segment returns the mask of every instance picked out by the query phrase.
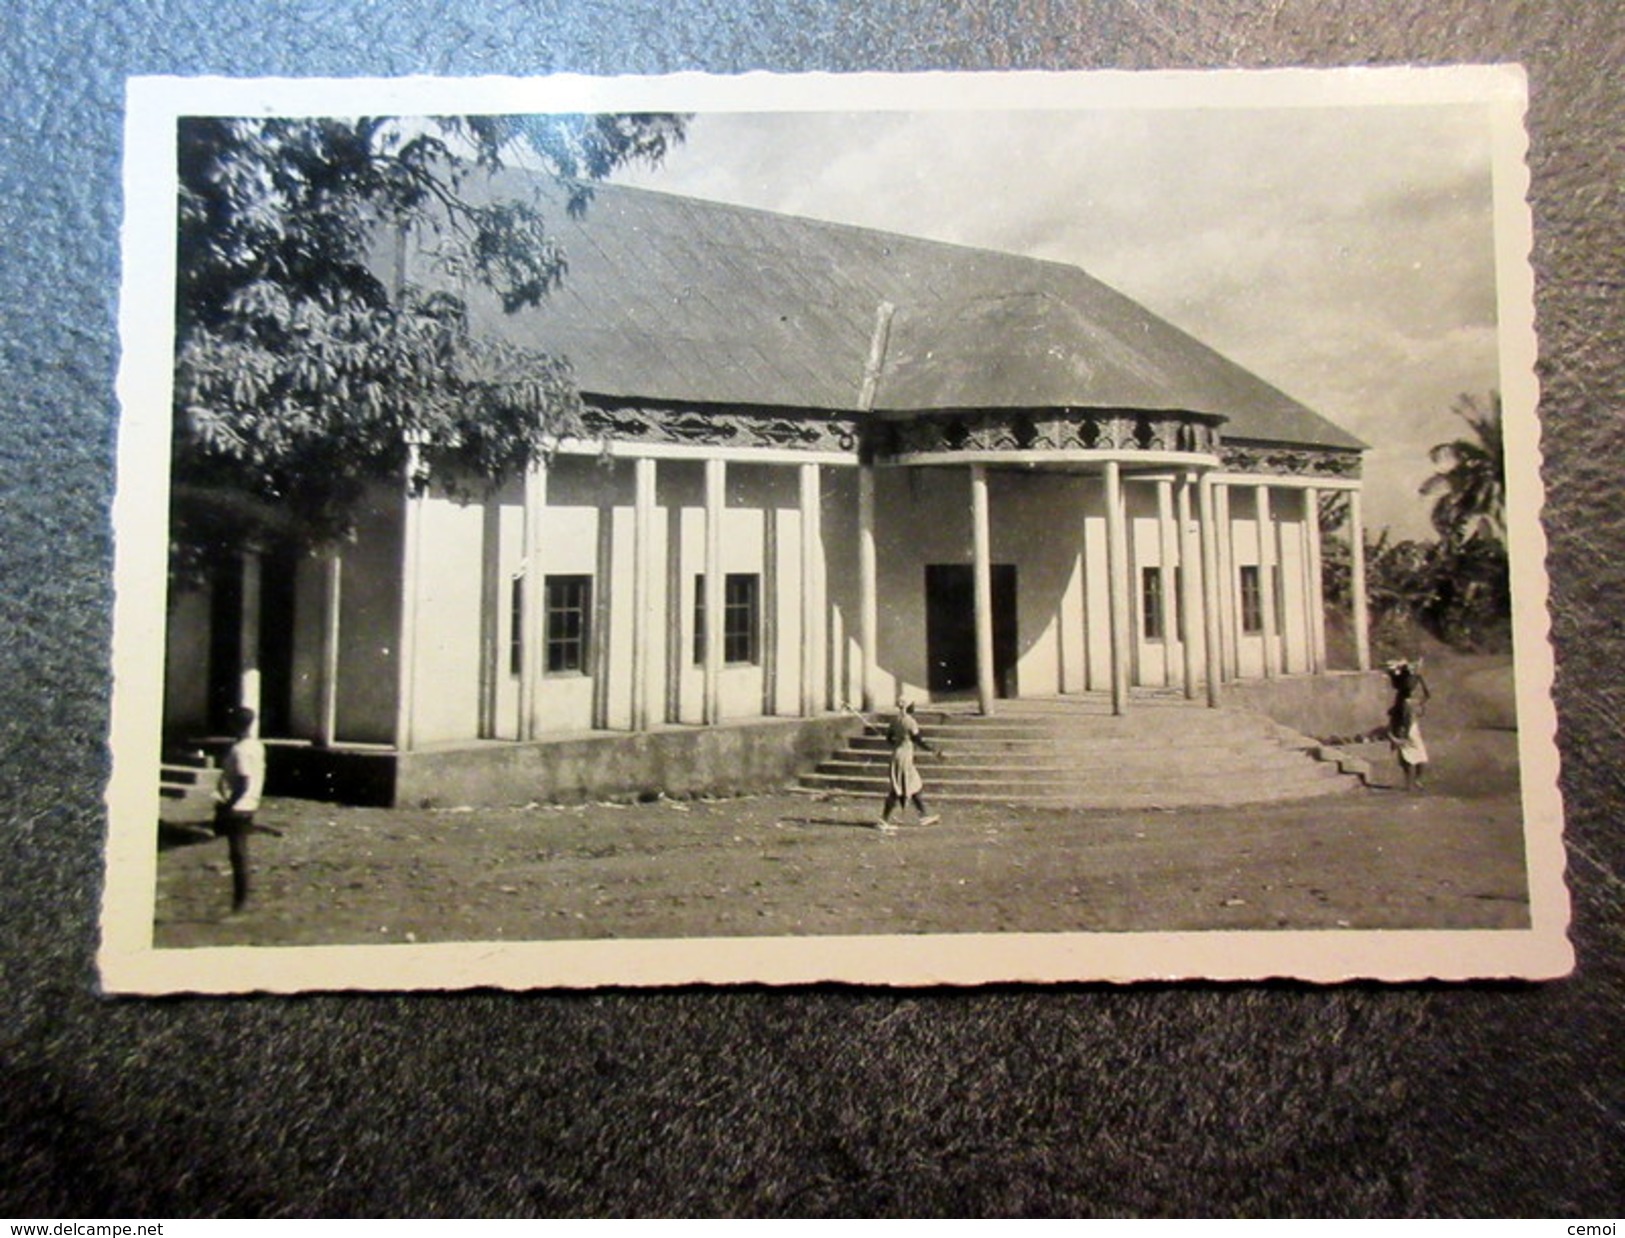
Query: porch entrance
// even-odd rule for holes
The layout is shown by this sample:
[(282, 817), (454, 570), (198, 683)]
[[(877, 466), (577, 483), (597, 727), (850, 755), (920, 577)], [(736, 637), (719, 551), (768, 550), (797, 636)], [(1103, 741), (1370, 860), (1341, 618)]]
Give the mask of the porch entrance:
[(238, 554), (224, 555), (212, 565), (208, 676), (208, 726), (213, 735), (230, 733), (232, 713), (241, 702), (244, 671), (259, 670), (259, 734), (270, 738), (292, 734), (292, 696), (294, 679), (295, 587), (298, 558), (291, 550), (279, 547), (263, 554), (251, 584), (245, 581), (244, 561)]
[[(925, 568), (927, 687), (933, 694), (977, 689), (974, 568), (965, 564), (928, 564)], [(993, 564), (991, 570), (994, 685), (997, 698), (1007, 698), (1016, 694), (1015, 671), (1017, 656), (1017, 576), (1014, 564)]]

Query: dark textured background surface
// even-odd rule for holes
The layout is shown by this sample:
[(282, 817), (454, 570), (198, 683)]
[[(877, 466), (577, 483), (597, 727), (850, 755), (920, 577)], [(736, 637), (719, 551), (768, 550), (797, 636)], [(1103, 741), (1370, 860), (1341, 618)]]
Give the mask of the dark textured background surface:
[[(83, 6), (12, 0), (0, 54), (0, 716), (1, 1215), (894, 1213), (1617, 1215), (1625, 1198), (1621, 769), (1621, 440), (1625, 17), (1617, 3), (1404, 0), (1394, 3), (1220, 0), (714, 3), (709, 0), (621, 3), (308, 0), (273, 7), (226, 0)], [(1257, 66), (1493, 60), (1528, 64), (1551, 578), (1578, 972), (1547, 986), (1146, 987), (896, 994), (837, 990), (113, 1001), (94, 995), (106, 723), (122, 80), (128, 73), (355, 74)]]

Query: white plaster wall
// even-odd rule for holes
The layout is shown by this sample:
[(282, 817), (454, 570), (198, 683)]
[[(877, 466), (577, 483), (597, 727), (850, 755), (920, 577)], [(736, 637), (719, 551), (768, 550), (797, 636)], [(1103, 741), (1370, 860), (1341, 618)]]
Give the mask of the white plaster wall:
[(166, 734), (183, 737), (200, 736), (207, 732), (210, 638), (210, 590), (205, 582), (194, 589), (179, 590), (172, 587), (169, 598), (166, 632), (163, 723)]
[(499, 584), (495, 629), (496, 637), (495, 699), (493, 737), (516, 740), (521, 732), (520, 673), (514, 670), (511, 655), (511, 643), (513, 639), (513, 593), (516, 581), (523, 587), (525, 564), (523, 550), (524, 530), (523, 481), (516, 479), (507, 484), (499, 494), (497, 575)]
[[(1102, 482), (1094, 477), (993, 470), (988, 474), (993, 561), (1017, 567), (1018, 644), (1015, 688), (1024, 696), (1106, 689), (1110, 682), (1109, 596)], [(586, 575), (594, 579), (594, 673), (540, 676), (537, 723), (544, 733), (630, 727), (632, 712), (633, 464), (560, 456), (545, 474), (546, 503), (535, 569), (542, 575)], [(803, 537), (796, 467), (730, 464), (722, 522), (722, 571), (760, 575), (762, 608), (758, 663), (723, 668), (718, 690), (723, 718), (799, 712), (803, 643), (800, 591)], [(924, 699), (926, 679), (924, 566), (933, 563), (970, 563), (972, 547), (968, 469), (878, 469), (876, 476), (878, 623), (876, 700), (884, 706), (901, 692)], [(417, 605), (417, 742), (468, 739), (479, 733), (482, 508), (436, 492), (424, 500)], [(705, 569), (704, 466), (699, 461), (661, 461), (651, 524), (657, 560), (651, 574), (650, 721), (701, 721), (705, 675), (693, 659), (695, 577)], [(364, 514), (365, 535), (346, 552), (340, 739), (389, 739), (393, 731), (395, 610), (387, 593), (398, 578), (402, 520), (383, 497)], [(821, 468), (820, 555), (828, 575), (818, 603), (824, 634), (817, 656), (820, 709), (861, 699), (856, 468)], [(1167, 581), (1168, 646), (1144, 639), (1140, 571), (1160, 566), (1165, 551), (1155, 484), (1127, 483), (1133, 683), (1182, 683), (1183, 651), (1177, 639), (1177, 582)], [(523, 486), (516, 478), (500, 495), (494, 734), (511, 739), (520, 733), (519, 679), (509, 665), (512, 583), (524, 571)], [(1308, 669), (1303, 504), (1286, 493), (1275, 500), (1288, 670)], [(300, 572), (295, 705), (299, 728), (313, 733), (318, 705), (321, 589), (319, 562)], [(1231, 494), (1233, 567), (1259, 562), (1258, 529), (1251, 489)], [(1242, 674), (1262, 675), (1262, 643), (1256, 634), (1241, 638)], [(199, 624), (206, 649), (206, 620), (196, 614), (174, 625), (173, 644)], [(1176, 526), (1167, 553), (1175, 564), (1181, 548)], [(201, 680), (190, 709), (203, 709)]]
[[(1279, 566), (1276, 617), (1282, 670), (1289, 674), (1307, 672), (1310, 666), (1309, 629), (1307, 618), (1308, 586), (1306, 571), (1302, 497), (1289, 491), (1275, 490), (1270, 493), (1271, 522), (1265, 533), (1272, 541), (1275, 563)], [(1263, 646), (1261, 635), (1241, 633), (1240, 567), (1260, 564), (1260, 533), (1255, 492), (1249, 487), (1234, 487), (1231, 491), (1230, 506), (1232, 527), (1233, 563), (1231, 581), (1242, 678), (1255, 678), (1264, 675)]]
[(413, 743), (419, 745), (472, 738), (478, 734), (479, 712), (482, 553), (484, 512), (481, 504), (455, 498), (436, 488), (419, 500), (415, 588), (411, 614), (415, 627), (413, 650)]
[(1098, 480), (1090, 483), (1086, 511), (1094, 514), (1086, 515), (1084, 528), (1085, 598), (1084, 615), (1086, 651), (1087, 688), (1093, 691), (1109, 691), (1111, 687), (1111, 649), (1108, 530), (1104, 512), (1104, 483)]
[(884, 706), (901, 692), (918, 699), (928, 699), (925, 636), (924, 564), (971, 562), (972, 550), (969, 473), (965, 468), (931, 468), (876, 470), (876, 534), (878, 619), (877, 656), (882, 674), (877, 702)]
[(988, 476), (992, 560), (1017, 565), (1018, 655), (1016, 681), (1021, 695), (1051, 695), (1065, 690), (1063, 670), (1068, 661), (1081, 665), (1083, 638), (1081, 613), (1075, 627), (1063, 626), (1070, 596), (1079, 592), (1075, 579), (1083, 536), (1083, 520), (1092, 494), (1080, 479), (1057, 473), (993, 473)]
[[(988, 476), (990, 547), (993, 563), (1015, 565), (1017, 585), (1017, 653), (1014, 690), (1026, 696), (1083, 690), (1090, 680), (1086, 644), (1097, 644), (1102, 667), (1110, 664), (1103, 626), (1096, 637), (1090, 591), (1099, 590), (1098, 616), (1105, 617), (1104, 522), (1088, 516), (1099, 505), (1100, 487), (1090, 479), (1065, 475), (992, 470)], [(877, 473), (876, 512), (879, 677), (876, 700), (884, 704), (900, 693), (927, 698), (925, 568), (927, 564), (970, 564), (973, 553), (969, 471), (962, 468), (882, 469)], [(1099, 557), (1098, 580), (1091, 579), (1091, 555)], [(842, 574), (833, 573), (832, 588), (842, 586)], [(849, 575), (855, 591), (856, 559)], [(856, 626), (856, 596), (850, 612)]]
[[(614, 598), (616, 581), (600, 579), (600, 501), (631, 507), (631, 466), (602, 464), (597, 458), (559, 456), (546, 471), (544, 487), (545, 512), (540, 523), (539, 544), (533, 567), (544, 576), (583, 575), (593, 577), (593, 633), (588, 634), (595, 651), (613, 647), (613, 633), (597, 632), (605, 590)], [(545, 673), (545, 651), (539, 639), (535, 647), (543, 664), (537, 668), (537, 726), (539, 731), (572, 731), (592, 728), (595, 683), (593, 658), (589, 656), (586, 672)], [(612, 577), (617, 556), (630, 572), (630, 555), (614, 556), (613, 537), (610, 541)], [(545, 615), (527, 616), (527, 623), (544, 624)], [(622, 595), (630, 600), (629, 574)], [(536, 591), (540, 606), (546, 603), (541, 590)]]
[[(1144, 687), (1182, 687), (1184, 682), (1184, 651), (1179, 622), (1181, 549), (1176, 487), (1170, 497), (1170, 516), (1165, 547), (1163, 523), (1156, 482), (1130, 482), (1126, 488), (1130, 518), (1129, 538), (1131, 569), (1129, 575), (1133, 674), (1131, 682)], [(1164, 636), (1160, 639), (1147, 639), (1144, 606), (1143, 570), (1169, 568), (1163, 583)], [(1186, 634), (1200, 630), (1201, 613), (1186, 617)], [(1186, 567), (1200, 582), (1201, 565), (1199, 561)]]
[(344, 583), (341, 598), (336, 736), (341, 742), (394, 743), (397, 719), (400, 592), (404, 496), (392, 487), (378, 487), (358, 513), (354, 540), (342, 548)]
[(289, 731), (295, 737), (314, 739), (319, 731), (321, 700), (325, 598), (327, 589), (325, 563), (322, 557), (314, 553), (301, 556), (296, 562), (294, 589), (294, 629), (289, 708)]
[(1259, 528), (1255, 496), (1251, 488), (1233, 487), (1230, 493), (1232, 563), (1230, 585), (1235, 610), (1238, 660), (1241, 678), (1261, 678), (1264, 673), (1262, 633), (1248, 633), (1243, 630), (1240, 577), (1242, 567), (1260, 565)]
[(799, 508), (788, 504), (773, 508), (767, 515), (769, 534), (777, 537), (772, 579), (763, 583), (774, 616), (766, 637), (773, 642), (776, 671), (771, 684), (773, 712), (788, 716), (799, 715), (802, 633), (802, 619), (800, 603), (800, 551), (802, 540), (802, 524)]
[[(702, 474), (700, 504), (683, 506), (676, 512), (681, 566), (676, 574), (680, 609), (675, 621), (680, 633), (678, 688), (680, 721), (699, 723), (704, 717), (704, 667), (694, 659), (696, 580), (705, 570), (706, 519)], [(759, 466), (731, 466), (727, 469), (726, 504), (721, 513), (720, 547), (722, 575), (733, 573), (763, 574), (767, 514), (773, 492), (772, 479), (764, 478)], [(757, 663), (723, 666), (718, 677), (719, 710), (723, 719), (761, 715), (764, 696), (762, 655), (765, 632), (759, 629)], [(768, 582), (764, 579), (759, 586), (762, 608), (767, 606)]]
[[(1145, 614), (1143, 590), (1143, 573), (1146, 568), (1158, 568), (1161, 563), (1160, 525), (1150, 487), (1131, 484), (1128, 488), (1128, 504), (1131, 514), (1128, 524), (1129, 566), (1128, 576), (1131, 641), (1131, 683), (1141, 686), (1163, 686), (1166, 681), (1164, 644), (1162, 640), (1148, 640), (1145, 635)], [(1149, 504), (1151, 513), (1143, 514)]]
[[(821, 555), (824, 565), (821, 605), (825, 628), (822, 662), (820, 707), (859, 707), (862, 698), (861, 601), (859, 594), (859, 476), (857, 468), (823, 467), (820, 476), (820, 519)], [(895, 699), (895, 685), (877, 673), (876, 703), (883, 706)]]
[(1283, 667), (1289, 674), (1309, 671), (1306, 572), (1302, 494), (1272, 492), (1272, 505), (1278, 540), (1278, 560), (1281, 570), (1284, 622), (1282, 627), (1283, 647)]

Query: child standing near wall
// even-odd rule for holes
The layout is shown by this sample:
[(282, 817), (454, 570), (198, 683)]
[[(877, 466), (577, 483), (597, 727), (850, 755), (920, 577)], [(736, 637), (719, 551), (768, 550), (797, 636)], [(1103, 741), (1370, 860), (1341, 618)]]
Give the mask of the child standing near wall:
[(246, 908), (250, 893), (248, 838), (255, 828), (254, 815), (259, 808), (264, 785), (266, 764), (264, 743), (254, 734), (256, 716), (252, 708), (238, 707), (231, 714), (234, 741), (225, 756), (216, 790), (214, 828), (216, 835), (227, 839), (233, 882), (233, 914), (241, 912)]

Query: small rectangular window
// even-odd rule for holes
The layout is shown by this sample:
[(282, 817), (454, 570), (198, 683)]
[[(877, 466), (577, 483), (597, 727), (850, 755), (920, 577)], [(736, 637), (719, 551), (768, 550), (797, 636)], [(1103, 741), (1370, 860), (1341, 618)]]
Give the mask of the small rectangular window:
[(1165, 639), (1165, 628), (1163, 587), (1163, 577), (1161, 569), (1156, 567), (1144, 567), (1142, 571), (1142, 626), (1145, 640), (1154, 641)]
[(1240, 575), (1241, 615), (1242, 629), (1244, 633), (1253, 634), (1261, 633), (1263, 629), (1263, 614), (1260, 587), (1260, 573), (1258, 565), (1241, 565), (1239, 569)]
[[(759, 662), (760, 595), (758, 574), (730, 573), (724, 577), (723, 613), (723, 662), (727, 665), (750, 665)], [(703, 574), (695, 577), (694, 642), (694, 662), (703, 666), (706, 652), (706, 623), (705, 578)]]
[(546, 669), (549, 674), (586, 673), (588, 669), (591, 610), (592, 580), (591, 576), (548, 576), (545, 580), (546, 608)]
[(509, 675), (517, 676), (522, 673), (525, 628), (524, 623), (524, 595), (525, 577), (517, 576), (511, 580), (510, 595)]

